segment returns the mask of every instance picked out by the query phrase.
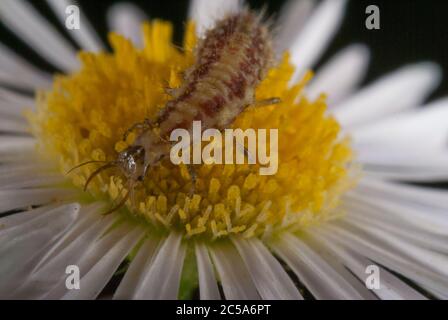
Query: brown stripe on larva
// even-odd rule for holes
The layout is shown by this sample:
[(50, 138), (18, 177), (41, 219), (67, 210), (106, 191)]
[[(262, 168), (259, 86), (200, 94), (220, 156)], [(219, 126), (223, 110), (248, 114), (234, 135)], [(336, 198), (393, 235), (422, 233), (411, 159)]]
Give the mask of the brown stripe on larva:
[(266, 74), (273, 56), (269, 31), (262, 23), (260, 17), (249, 11), (244, 11), (238, 14), (230, 16), (217, 23), (216, 27), (208, 31), (205, 37), (196, 48), (196, 62), (185, 74), (185, 81), (173, 98), (162, 111), (158, 119), (162, 135), (168, 136), (173, 129), (178, 128), (190, 129), (193, 120), (202, 120), (202, 129), (213, 128), (222, 129), (229, 126), (245, 107), (253, 103), (255, 88)]
[[(207, 37), (201, 42), (196, 50), (197, 56), (195, 65), (193, 67), (186, 71), (186, 77), (185, 82), (178, 92), (181, 92), (177, 98), (171, 101), (169, 101), (159, 117), (159, 123), (164, 121), (172, 110), (176, 107), (176, 104), (185, 100), (195, 92), (197, 82), (207, 74), (212, 64), (216, 62), (219, 59), (221, 51), (230, 37), (234, 32), (237, 20), (237, 15), (219, 23), (222, 24), (209, 31)], [(219, 37), (221, 41), (216, 41)], [(221, 33), (220, 38), (218, 33)]]

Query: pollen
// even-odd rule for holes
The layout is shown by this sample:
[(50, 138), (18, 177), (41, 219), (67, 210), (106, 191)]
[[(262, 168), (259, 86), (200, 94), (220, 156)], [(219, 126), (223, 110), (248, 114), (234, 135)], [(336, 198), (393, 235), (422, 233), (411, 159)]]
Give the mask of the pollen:
[[(278, 172), (271, 176), (259, 176), (259, 164), (228, 164), (198, 165), (194, 195), (189, 194), (193, 183), (186, 166), (172, 164), (169, 159), (150, 169), (142, 185), (138, 187), (118, 214), (137, 220), (150, 228), (165, 232), (175, 229), (183, 232), (186, 238), (199, 237), (213, 240), (238, 234), (248, 237), (270, 237), (285, 229), (299, 231), (339, 215), (338, 202), (342, 194), (352, 186), (355, 180), (349, 139), (344, 136), (337, 121), (327, 113), (325, 94), (314, 100), (307, 99), (304, 88), (311, 78), (311, 73), (306, 74), (300, 82), (290, 86), (294, 69), (286, 53), (256, 89), (256, 100), (280, 97), (280, 104), (264, 107), (250, 107), (235, 120), (231, 127), (244, 129), (278, 129)], [(60, 172), (64, 174), (70, 169), (84, 161), (112, 161), (136, 138), (132, 134), (123, 142), (123, 136), (128, 128), (146, 118), (153, 120), (170, 99), (166, 89), (179, 87), (183, 80), (184, 71), (194, 63), (196, 38), (194, 24), (187, 24), (182, 50), (172, 44), (172, 24), (157, 20), (143, 24), (144, 48), (138, 48), (122, 36), (113, 33), (109, 35), (112, 53), (79, 52), (82, 68), (73, 74), (55, 76), (52, 90), (37, 95), (37, 110), (26, 113), (37, 141), (39, 154), (44, 159), (58, 160)], [(90, 196), (78, 199), (85, 202), (102, 200), (114, 205), (126, 192), (126, 184), (118, 169), (101, 172), (92, 182), (87, 191)], [(92, 164), (83, 167), (67, 176), (70, 183), (81, 190), (87, 179), (99, 165)]]

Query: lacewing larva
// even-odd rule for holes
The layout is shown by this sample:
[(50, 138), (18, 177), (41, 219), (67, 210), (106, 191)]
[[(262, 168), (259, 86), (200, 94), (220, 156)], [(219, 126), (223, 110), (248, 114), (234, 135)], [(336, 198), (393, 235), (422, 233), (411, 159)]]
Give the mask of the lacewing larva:
[[(215, 27), (207, 31), (206, 35), (199, 43), (196, 48), (194, 65), (185, 72), (183, 84), (178, 88), (168, 90), (171, 98), (154, 121), (146, 120), (132, 126), (125, 135), (137, 129), (141, 131), (131, 146), (119, 153), (115, 161), (107, 163), (93, 172), (85, 183), (85, 190), (93, 178), (102, 171), (114, 167), (118, 167), (127, 182), (127, 193), (120, 202), (112, 209), (108, 213), (112, 212), (124, 205), (137, 183), (143, 181), (149, 168), (156, 165), (163, 159), (169, 156), (172, 142), (168, 140), (171, 132), (175, 129), (182, 128), (191, 131), (193, 121), (201, 121), (203, 130), (210, 128), (222, 130), (230, 126), (238, 115), (251, 105), (264, 105), (273, 104), (279, 101), (275, 98), (259, 102), (255, 102), (255, 91), (256, 87), (266, 75), (273, 62), (273, 53), (271, 35), (268, 27), (263, 22), (262, 16), (249, 10), (243, 10), (242, 12), (229, 16), (218, 22)], [(191, 175), (194, 181), (194, 171), (189, 167)], [(90, 161), (74, 168), (94, 162)]]

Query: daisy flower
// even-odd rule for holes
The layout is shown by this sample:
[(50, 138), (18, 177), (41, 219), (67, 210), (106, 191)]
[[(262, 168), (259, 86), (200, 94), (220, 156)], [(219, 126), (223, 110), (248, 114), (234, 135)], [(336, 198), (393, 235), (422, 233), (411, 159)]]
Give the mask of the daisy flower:
[[(112, 296), (116, 299), (163, 299), (192, 298), (197, 289), (201, 299), (405, 299), (448, 298), (448, 192), (403, 183), (442, 180), (448, 177), (448, 154), (446, 149), (448, 102), (445, 98), (418, 109), (440, 81), (440, 69), (430, 62), (406, 66), (357, 91), (370, 59), (367, 47), (356, 43), (343, 50), (312, 75), (311, 71), (342, 21), (346, 0), (292, 1), (281, 12), (273, 30), (277, 62), (256, 90), (257, 99), (281, 97), (279, 105), (251, 109), (237, 117), (234, 128), (279, 128), (279, 169), (274, 176), (258, 176), (259, 165), (200, 165), (193, 196), (189, 194), (193, 183), (186, 168), (166, 162), (150, 170), (143, 184), (124, 207), (108, 215), (102, 214), (126, 192), (123, 179), (115, 170), (101, 171), (83, 192), (83, 186), (99, 166), (87, 165), (67, 175), (67, 171), (84, 161), (111, 161), (136, 138), (132, 134), (123, 142), (123, 134), (132, 124), (154, 116), (170, 98), (163, 88), (176, 88), (182, 81), (182, 72), (194, 63), (194, 49), (198, 40), (223, 16), (242, 10), (243, 2), (232, 0), (192, 0), (181, 49), (171, 43), (173, 28), (169, 22), (147, 19), (144, 13), (130, 4), (117, 4), (108, 10), (110, 53), (81, 13), (81, 28), (68, 33), (83, 50), (79, 53), (25, 0), (1, 0), (0, 20), (43, 58), (61, 71), (53, 76), (34, 67), (0, 44), (0, 132), (0, 238), (0, 297), (34, 299), (97, 299), (114, 276), (121, 279)], [(65, 8), (72, 3), (68, 0), (46, 0), (62, 23), (66, 22)], [(68, 269), (73, 266), (80, 269), (79, 289), (67, 286)], [(373, 289), (366, 284), (372, 267), (380, 273), (380, 286)]]

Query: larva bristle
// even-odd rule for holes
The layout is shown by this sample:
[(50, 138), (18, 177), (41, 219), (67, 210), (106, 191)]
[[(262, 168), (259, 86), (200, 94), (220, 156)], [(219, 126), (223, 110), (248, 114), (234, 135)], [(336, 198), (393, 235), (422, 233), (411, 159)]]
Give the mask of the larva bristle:
[[(268, 15), (268, 8), (266, 4), (263, 4), (261, 8), (260, 8), (256, 14), (257, 19), (257, 23), (262, 24), (266, 23), (266, 22)], [(246, 10), (249, 11), (249, 9)]]
[(268, 15), (266, 12), (266, 14), (263, 18), (260, 23), (262, 23), (267, 30), (268, 30), (272, 37), (274, 35), (274, 31), (276, 27), (276, 23), (277, 18), (275, 13)]

